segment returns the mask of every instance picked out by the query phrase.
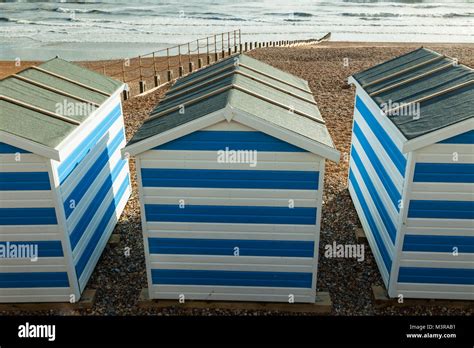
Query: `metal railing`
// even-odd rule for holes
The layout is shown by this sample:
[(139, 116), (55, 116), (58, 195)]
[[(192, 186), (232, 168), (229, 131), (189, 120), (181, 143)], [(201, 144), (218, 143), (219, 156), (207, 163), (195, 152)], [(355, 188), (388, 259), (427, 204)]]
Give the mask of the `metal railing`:
[(155, 51), (135, 57), (104, 63), (99, 67), (95, 62), (89, 67), (108, 76), (128, 84), (129, 89), (124, 92), (124, 99), (145, 93), (147, 90), (159, 88), (168, 84), (178, 78), (232, 55), (253, 50), (257, 48), (274, 47), (290, 47), (314, 44), (329, 39), (330, 33), (319, 39), (299, 40), (286, 40), (242, 43), (241, 30), (239, 29), (214, 35)]

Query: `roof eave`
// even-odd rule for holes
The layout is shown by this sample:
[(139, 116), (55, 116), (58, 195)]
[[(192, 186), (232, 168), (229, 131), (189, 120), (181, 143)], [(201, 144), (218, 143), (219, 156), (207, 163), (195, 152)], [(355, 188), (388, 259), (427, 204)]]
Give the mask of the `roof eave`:
[(447, 139), (474, 129), (474, 117), (469, 119), (465, 120), (437, 130), (418, 137), (412, 139), (408, 141), (403, 145), (402, 152), (407, 153), (415, 151), (419, 149), (439, 142), (443, 140)]
[(0, 139), (8, 144), (28, 151), (40, 156), (52, 159), (57, 161), (61, 161), (61, 153), (57, 150), (21, 137), (4, 131), (0, 130)]

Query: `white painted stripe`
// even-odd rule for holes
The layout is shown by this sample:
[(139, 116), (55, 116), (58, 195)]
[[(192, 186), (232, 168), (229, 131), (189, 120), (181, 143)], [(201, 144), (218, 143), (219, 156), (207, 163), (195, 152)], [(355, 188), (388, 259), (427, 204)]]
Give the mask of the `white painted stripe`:
[(463, 201), (474, 201), (474, 184), (455, 184), (447, 186), (447, 183), (421, 183), (413, 182), (412, 185), (412, 191), (410, 199), (415, 200), (422, 200)]
[(462, 236), (474, 236), (474, 231), (473, 227), (467, 228), (443, 227), (409, 227), (404, 230), (407, 230), (405, 234), (416, 235), (446, 235), (453, 236), (451, 235)]
[(13, 165), (21, 163), (21, 164), (34, 165), (42, 165), (46, 163), (45, 158), (34, 154), (28, 153), (12, 153), (8, 154), (0, 154), (0, 166)]
[(20, 241), (18, 242), (25, 241), (56, 241), (61, 240), (59, 228), (55, 232), (51, 233), (38, 232), (34, 233), (25, 233), (17, 234), (19, 233), (4, 234), (0, 234), (0, 242), (11, 241), (9, 242)]
[[(371, 163), (360, 145), (356, 137), (354, 135), (353, 140), (353, 145), (359, 155), (364, 166), (370, 178), (392, 221), (396, 225), (398, 220), (399, 214), (394, 205), (388, 192), (387, 191), (375, 169), (373, 168)], [(351, 159), (350, 166), (351, 169), (356, 168), (355, 162)]]
[(173, 198), (177, 197), (196, 198), (202, 197), (219, 198), (254, 198), (277, 199), (297, 199), (308, 200), (317, 199), (318, 194), (318, 190), (286, 190), (264, 189), (251, 189), (229, 188), (191, 188), (146, 187), (141, 188), (142, 194), (145, 198), (150, 198), (155, 196), (164, 197), (169, 197)]
[(193, 270), (217, 270), (240, 271), (285, 272), (301, 272), (312, 273), (313, 269), (314, 258), (273, 257), (228, 256), (196, 255), (168, 255), (150, 254), (150, 264), (152, 269), (170, 269)]
[[(450, 262), (460, 262), (462, 263), (469, 262), (474, 266), (474, 253), (460, 253), (455, 256), (452, 252), (421, 252), (407, 251), (403, 251), (401, 255), (401, 259), (403, 262), (422, 261), (433, 262), (431, 261)], [(459, 266), (459, 268), (468, 268), (470, 267), (465, 267)]]
[(14, 303), (37, 302), (70, 302), (70, 296), (75, 292), (70, 288), (6, 288), (1, 290), (0, 295), (0, 303)]
[(389, 272), (392, 270), (387, 270), (384, 262), (376, 242), (372, 233), (366, 217), (355, 192), (350, 181), (349, 182), (348, 189), (353, 202), (358, 214), (359, 219), (365, 232), (368, 242), (377, 264), (383, 280), (386, 287), (388, 286), (389, 276)]
[(471, 194), (471, 197), (474, 197), (474, 184), (462, 183), (434, 183), (416, 182), (411, 183), (412, 188), (412, 192), (420, 192), (427, 193), (431, 192), (436, 193), (456, 193), (465, 192)]
[(197, 232), (202, 231), (221, 231), (225, 230), (228, 232), (253, 232), (288, 233), (315, 233), (315, 225), (299, 225), (277, 224), (237, 224), (215, 223), (196, 223), (174, 222), (147, 222), (147, 229), (165, 231), (163, 230), (176, 231), (193, 231)]
[[(162, 160), (198, 160), (217, 161), (217, 156), (216, 158), (217, 151), (200, 151), (178, 150), (149, 150), (139, 155), (142, 160), (153, 160), (157, 159)], [(262, 161), (266, 161), (270, 162), (274, 161), (281, 162), (279, 161), (290, 162), (318, 162), (322, 158), (309, 152), (258, 152), (258, 159)]]
[(451, 154), (417, 154), (417, 162), (432, 163), (450, 163), (448, 164), (466, 163), (464, 164), (474, 163), (474, 154), (455, 153), (457, 154), (449, 153)]
[[(110, 158), (108, 164), (102, 169), (79, 202), (77, 202), (75, 207), (67, 219), (67, 226), (70, 234), (71, 233), (86, 211), (94, 199), (97, 193), (105, 182), (107, 180), (109, 180), (110, 173), (117, 164), (121, 159), (120, 151), (116, 151)], [(128, 166), (126, 164), (123, 168), (128, 170)], [(67, 199), (67, 196), (63, 195), (63, 199)]]
[[(439, 228), (448, 229), (469, 229), (474, 232), (474, 221), (469, 219), (445, 219), (423, 218), (408, 218), (406, 224), (408, 232), (412, 228), (431, 228), (435, 230)], [(470, 232), (466, 235), (472, 235)]]
[[(374, 220), (377, 225), (379, 231), (382, 239), (392, 260), (394, 255), (394, 245), (391, 240), (387, 230), (373, 200), (364, 183), (357, 168), (353, 162), (351, 162), (350, 167), (357, 181)], [(395, 221), (395, 227), (397, 222)]]
[(46, 162), (44, 163), (25, 163), (21, 162), (9, 163), (0, 162), (0, 172), (47, 172), (47, 167)]
[[(67, 272), (66, 264), (54, 264), (46, 265), (48, 264), (43, 265), (33, 266), (34, 262), (28, 261), (30, 263), (25, 265), (20, 263), (15, 265), (0, 266), (0, 273), (13, 273), (18, 272), (22, 273), (43, 272)], [(2, 262), (3, 264), (3, 259)]]
[[(380, 161), (391, 178), (396, 187), (401, 191), (401, 188), (403, 185), (404, 178), (395, 165), (383, 146), (373, 132), (357, 109), (355, 109), (354, 118), (366, 138)], [(353, 139), (357, 138), (353, 133)], [(403, 156), (406, 158), (406, 155)]]
[(19, 239), (22, 236), (28, 236), (27, 239), (30, 236), (37, 236), (36, 238), (44, 236), (51, 235), (57, 236), (59, 233), (58, 225), (11, 225), (7, 226), (0, 226), (0, 240), (8, 240), (9, 236), (18, 236)]
[(453, 154), (456, 153), (461, 157), (467, 156), (468, 157), (474, 157), (473, 150), (473, 144), (433, 144), (426, 147), (420, 149), (416, 151), (417, 156), (426, 155), (444, 155), (448, 156), (448, 163), (452, 161)]
[(251, 170), (296, 171), (318, 171), (320, 166), (317, 162), (312, 163), (304, 162), (266, 162), (261, 160), (257, 153), (257, 160), (255, 165), (248, 163), (221, 163), (217, 162), (217, 155), (213, 156), (216, 157), (211, 161), (183, 160), (163, 160), (159, 159), (155, 160), (142, 160), (142, 168), (155, 168), (178, 169), (203, 169), (226, 170)]
[[(180, 205), (180, 200), (184, 205), (184, 210), (186, 205), (199, 205), (222, 206), (261, 206), (284, 207), (288, 207), (290, 203), (288, 199), (264, 198), (223, 198), (201, 197), (188, 197), (184, 198), (176, 197), (167, 197), (147, 196), (143, 199), (145, 204), (157, 204)], [(302, 207), (318, 207), (319, 205), (316, 199), (294, 199), (293, 202), (295, 208)]]
[[(74, 170), (61, 185), (61, 193), (63, 197), (69, 196), (72, 191), (83, 178), (87, 172), (96, 161), (101, 152), (103, 152), (106, 148), (119, 133), (123, 131), (123, 124), (119, 118), (109, 129), (108, 131), (92, 149), (82, 160)], [(124, 146), (124, 142), (122, 142), (117, 151)]]
[(74, 264), (78, 264), (77, 263), (79, 259), (87, 245), (92, 235), (103, 216), (106, 210), (112, 201), (114, 197), (115, 192), (117, 192), (120, 186), (123, 182), (125, 178), (128, 173), (128, 168), (129, 167), (125, 166), (120, 173), (114, 182), (112, 187), (107, 193), (104, 199), (97, 210), (94, 215), (73, 251)]
[(471, 260), (467, 261), (453, 261), (435, 260), (437, 259), (429, 260), (406, 260), (404, 259), (400, 260), (400, 267), (411, 267), (434, 268), (451, 268), (458, 269), (456, 268), (467, 269), (474, 269), (474, 260), (471, 256)]
[(25, 208), (48, 207), (55, 207), (52, 198), (52, 194), (50, 190), (46, 191), (0, 191), (0, 208)]
[(442, 284), (425, 284), (403, 283), (397, 283), (397, 293), (402, 294), (406, 298), (427, 298), (450, 299), (461, 299), (474, 300), (474, 285)]
[(207, 131), (255, 131), (255, 130), (240, 123), (233, 121), (230, 122), (224, 121), (217, 123), (208, 127), (203, 128), (202, 130)]
[(229, 232), (224, 229), (220, 231), (201, 231), (197, 232), (193, 231), (177, 231), (149, 230), (147, 236), (161, 238), (191, 238), (214, 239), (234, 239), (257, 240), (284, 240), (307, 241), (313, 241), (315, 237), (315, 232), (299, 233), (294, 232), (290, 233), (262, 232)]
[[(65, 272), (66, 266), (66, 262), (64, 257), (38, 257), (36, 261), (32, 261), (31, 259), (24, 259), (12, 258), (8, 259), (6, 258), (2, 258), (2, 264), (0, 267), (0, 273), (9, 271), (6, 269), (11, 269), (17, 267), (26, 268), (30, 267), (30, 269), (26, 269), (26, 271), (18, 271), (19, 272), (35, 272), (39, 269), (43, 267), (54, 266), (60, 266), (64, 269), (57, 272)], [(10, 271), (11, 272), (17, 272), (16, 270)]]

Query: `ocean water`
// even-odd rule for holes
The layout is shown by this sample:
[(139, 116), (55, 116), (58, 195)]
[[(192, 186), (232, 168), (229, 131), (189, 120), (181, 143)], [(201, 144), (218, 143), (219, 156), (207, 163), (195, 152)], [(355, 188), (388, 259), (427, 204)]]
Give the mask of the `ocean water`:
[(0, 1), (0, 59), (48, 59), (57, 55), (69, 60), (81, 60), (131, 57), (210, 35), (240, 28), (242, 32), (242, 41), (259, 41), (304, 39), (319, 37), (328, 32), (332, 32), (332, 40), (339, 41), (421, 42), (474, 42), (474, 0), (439, 1), (415, 0), (384, 1), (370, 0), (301, 0), (297, 1), (267, 0), (254, 1), (226, 0), (146, 1), (52, 1), (48, 2), (28, 1)]

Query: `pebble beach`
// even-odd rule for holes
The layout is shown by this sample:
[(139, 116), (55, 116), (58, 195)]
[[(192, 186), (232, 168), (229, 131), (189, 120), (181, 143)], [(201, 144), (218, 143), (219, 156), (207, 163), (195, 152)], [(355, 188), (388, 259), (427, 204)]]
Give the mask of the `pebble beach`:
[[(363, 262), (353, 258), (329, 258), (324, 256), (324, 246), (330, 244), (358, 244), (355, 233), (360, 224), (347, 189), (347, 182), (354, 100), (354, 88), (347, 84), (347, 78), (353, 74), (422, 46), (432, 49), (451, 57), (468, 66), (474, 67), (474, 44), (421, 44), (325, 42), (314, 46), (265, 48), (253, 50), (247, 54), (266, 63), (300, 77), (308, 81), (337, 149), (341, 152), (341, 159), (338, 164), (327, 162), (322, 218), (317, 287), (319, 291), (329, 292), (332, 303), (331, 315), (473, 315), (474, 308), (458, 308), (437, 305), (408, 307), (394, 305), (381, 309), (375, 307), (372, 291), (372, 285), (384, 285), (367, 242), (364, 242), (365, 256)], [(164, 309), (145, 309), (138, 306), (141, 290), (147, 286), (139, 201), (134, 160), (130, 159), (130, 166), (133, 189), (132, 195), (114, 231), (121, 238), (118, 243), (109, 243), (103, 253), (88, 284), (88, 288), (98, 290), (92, 309), (81, 309), (53, 310), (41, 312), (0, 312), (0, 315), (169, 315), (292, 315), (284, 312), (264, 311), (168, 308)], [(125, 101), (123, 107), (128, 141), (166, 92), (166, 87)], [(38, 62), (23, 62), (19, 68), (11, 61), (1, 61), (0, 66), (0, 78)], [(83, 65), (97, 69), (101, 64), (88, 61)], [(128, 257), (125, 252), (128, 247), (131, 252)]]

